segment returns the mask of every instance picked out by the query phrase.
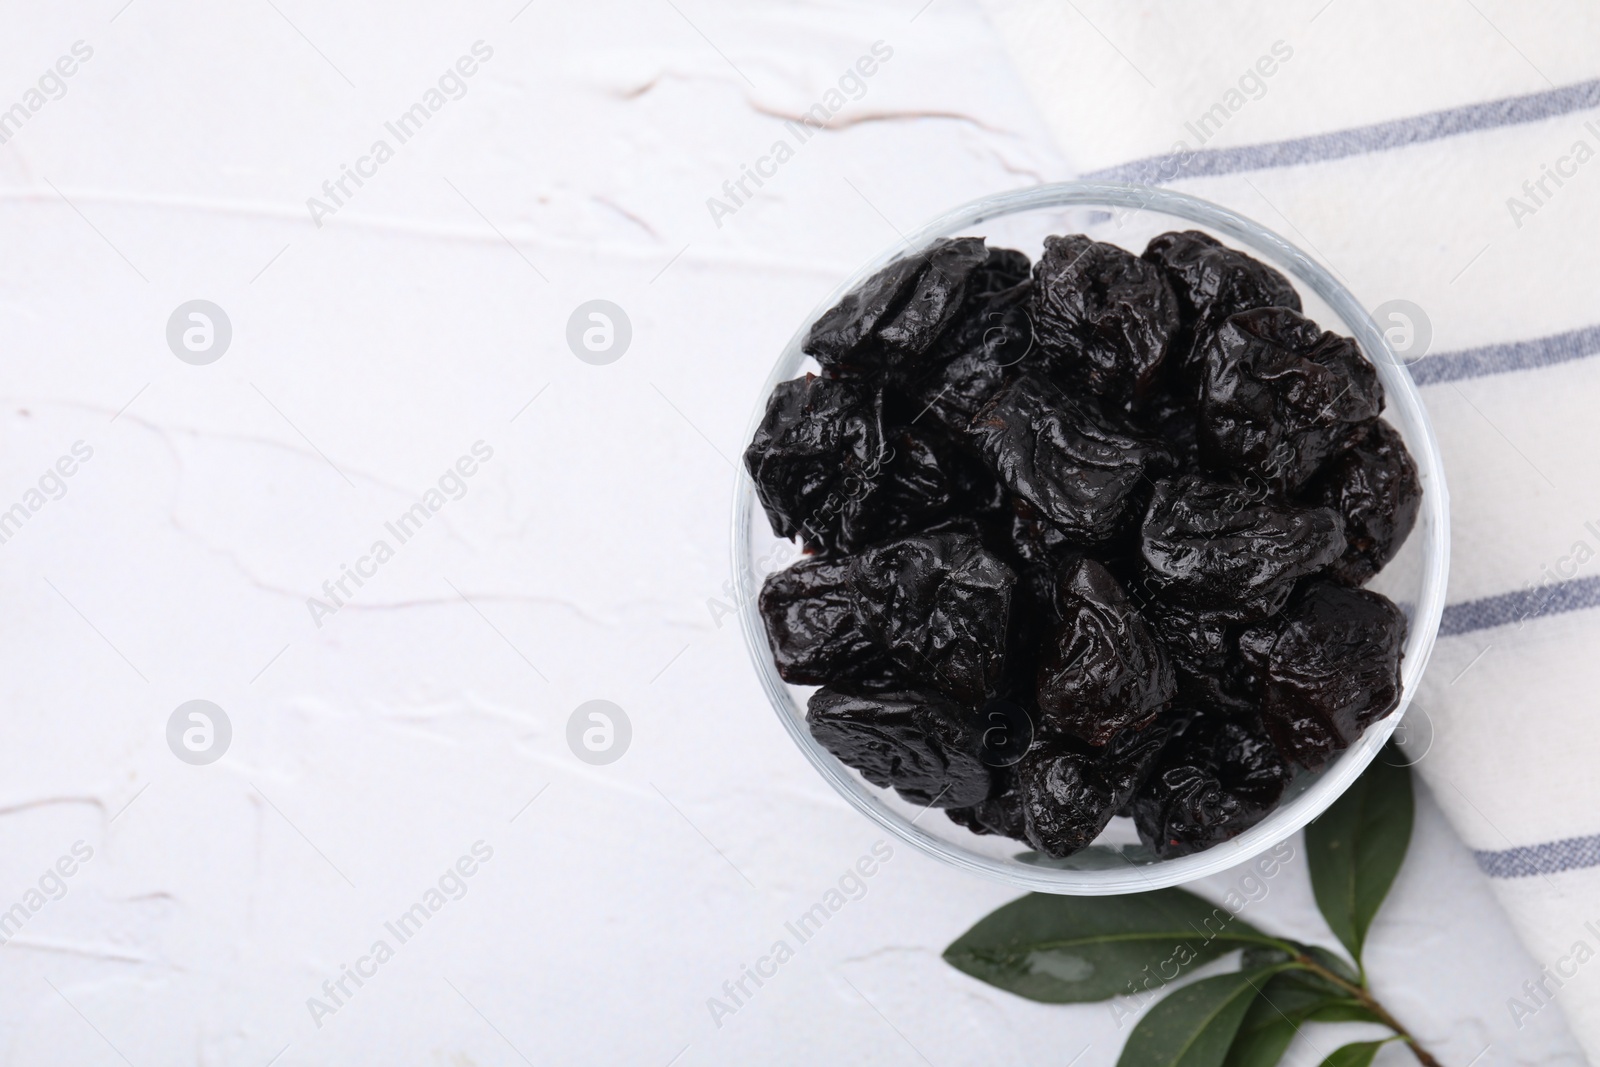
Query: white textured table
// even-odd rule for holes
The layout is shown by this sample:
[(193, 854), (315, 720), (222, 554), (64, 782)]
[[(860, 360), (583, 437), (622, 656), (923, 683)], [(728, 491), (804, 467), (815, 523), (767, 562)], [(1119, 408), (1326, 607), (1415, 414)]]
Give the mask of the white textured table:
[[(1044, 1008), (978, 986), (939, 961), (942, 946), (1011, 893), (901, 850), (736, 1013), (714, 1022), (707, 1006), (878, 839), (810, 770), (765, 706), (723, 601), (732, 460), (769, 363), (801, 315), (854, 264), (939, 209), (981, 194), (1066, 175), (980, 12), (958, 0), (886, 5), (635, 3), (422, 5), (97, 0), (72, 12), (16, 7), (0, 45), (0, 168), (4, 374), (0, 381), (0, 642), (9, 728), (0, 751), (0, 910), (22, 905), (0, 954), (0, 1063), (23, 1064), (673, 1063), (1059, 1063), (1112, 1064), (1121, 1037), (1108, 1007)], [(1515, 942), (1468, 856), (1425, 802), (1413, 854), (1372, 938), (1378, 988), (1449, 1063), (1535, 1063), (1578, 1062), (1559, 1015), (1546, 1011), (1517, 1032), (1503, 1003), (1536, 969)], [(568, 316), (592, 298), (616, 302), (631, 320), (632, 343), (609, 365), (580, 361), (566, 343)], [(222, 707), (233, 736), (217, 762), (188, 766), (167, 746), (168, 717), (194, 698)], [(568, 716), (596, 698), (626, 710), (632, 744), (609, 765), (581, 763), (568, 747)], [(165, 335), (175, 308), (211, 300), (232, 325), (229, 347), (205, 366), (177, 359)], [(1309, 937), (1320, 930), (1299, 861), (1248, 915)], [(834, 128), (803, 139), (787, 122), (820, 103)], [(878, 41), (873, 73), (828, 96)], [(1295, 1053), (1309, 1064), (1334, 1040), (1322, 1032)]]

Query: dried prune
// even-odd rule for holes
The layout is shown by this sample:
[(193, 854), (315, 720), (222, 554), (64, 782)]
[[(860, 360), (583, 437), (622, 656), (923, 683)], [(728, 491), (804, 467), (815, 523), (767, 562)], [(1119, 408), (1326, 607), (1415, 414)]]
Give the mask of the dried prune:
[(819, 551), (849, 551), (865, 543), (874, 521), (872, 498), (878, 490), (890, 452), (884, 440), (881, 393), (869, 384), (809, 376), (778, 384), (769, 400), (766, 411), (743, 458), (775, 534), (781, 537), (800, 536), (807, 547)]
[(989, 260), (982, 238), (939, 239), (922, 251), (898, 259), (859, 285), (819, 318), (809, 332), (801, 348), (827, 369), (848, 373), (878, 372), (927, 352), (953, 320), (964, 299), (969, 277)]
[(869, 531), (874, 542), (917, 529), (961, 504), (965, 493), (981, 494), (988, 488), (979, 481), (983, 472), (970, 469), (978, 466), (947, 437), (936, 432), (900, 426), (887, 435), (889, 454), (879, 482), (862, 517), (861, 528)]
[(1043, 257), (1034, 265), (1034, 320), (1037, 342), (1055, 362), (1063, 385), (1124, 400), (1144, 392), (1164, 358), (1180, 322), (1177, 301), (1162, 269), (1116, 246), (1075, 235), (1045, 238)]
[(1292, 506), (1257, 499), (1246, 487), (1219, 483), (1192, 475), (1157, 483), (1141, 532), (1141, 551), (1147, 582), (1156, 593), (1185, 606), (1228, 612), (1241, 619), (1266, 616), (1280, 608), (1296, 581), (1323, 569), (1345, 550), (1342, 519), (1329, 508)]
[(1246, 630), (1240, 637), (1241, 650), (1259, 675), (1261, 707), (1267, 730), (1285, 757), (1313, 770), (1357, 739), (1365, 728), (1394, 709), (1400, 697), (1400, 664), (1407, 621), (1390, 600), (1368, 590), (1352, 589), (1329, 582), (1313, 582), (1297, 595), (1278, 621)]
[(793, 684), (822, 684), (854, 677), (876, 658), (881, 651), (860, 621), (850, 583), (851, 560), (806, 559), (766, 577), (757, 602), (780, 677)]
[(1016, 573), (976, 538), (956, 532), (903, 538), (874, 548), (853, 559), (850, 578), (858, 622), (903, 672), (971, 707), (980, 707), (989, 696), (998, 695), (1006, 676), (1008, 644), (1013, 624), (1012, 607)]
[(1235, 622), (1231, 613), (1189, 608), (1156, 598), (1145, 603), (1144, 614), (1153, 635), (1172, 661), (1177, 679), (1177, 700), (1201, 707), (1231, 707), (1239, 704), (1241, 691), (1249, 687), (1241, 685), (1233, 632)]
[(1126, 731), (1101, 750), (1088, 749), (1062, 742), (1037, 744), (1016, 767), (1026, 841), (1043, 854), (1059, 858), (1069, 856), (1091, 843), (1103, 831), (1117, 812), (1135, 796), (1160, 755), (1167, 731), (1157, 726), (1143, 731)]
[(905, 398), (904, 419), (919, 423), (926, 417), (955, 433), (964, 432), (976, 414), (1006, 382), (1020, 374), (1033, 346), (1032, 327), (1028, 312), (1031, 283), (1025, 282), (1010, 288), (969, 299), (969, 307), (924, 360), (898, 373), (895, 384)]
[(1024, 839), (1024, 823), (1020, 792), (1013, 790), (990, 798), (975, 805), (956, 809), (946, 809), (945, 813), (952, 821), (973, 833), (981, 835), (997, 835), (1020, 840)]
[(1383, 393), (1374, 368), (1350, 339), (1331, 334), (1288, 308), (1267, 308), (1237, 313), (1224, 321), (1206, 345), (1198, 424), (1201, 457), (1210, 466), (1253, 473), (1281, 492), (1300, 487), (1323, 463), (1350, 443), (1355, 427), (1376, 417), (1383, 407)]
[(1141, 258), (1164, 268), (1177, 301), (1180, 323), (1169, 358), (1190, 382), (1198, 381), (1197, 359), (1213, 331), (1233, 313), (1264, 307), (1284, 307), (1299, 312), (1302, 308), (1299, 295), (1289, 280), (1276, 270), (1251, 257), (1226, 247), (1202, 232), (1191, 230), (1161, 234), (1150, 241)]
[(1365, 584), (1395, 556), (1416, 523), (1422, 492), (1417, 467), (1398, 432), (1381, 420), (1367, 424), (1347, 449), (1317, 474), (1302, 496), (1305, 501), (1333, 508), (1343, 516), (1348, 547), (1329, 569), (1330, 576), (1352, 587)]
[(1047, 633), (1037, 677), (1037, 696), (1042, 729), (1065, 733), (1095, 746), (1104, 745), (1123, 729), (1147, 726), (1174, 695), (1177, 686), (1172, 664), (1151, 636), (1144, 621), (1113, 576), (1101, 563), (1083, 558), (1060, 574), (1056, 591), (1057, 622)]
[(961, 808), (986, 801), (993, 788), (992, 770), (978, 758), (979, 732), (968, 713), (937, 694), (915, 691), (892, 693), (853, 693), (825, 686), (810, 698), (806, 719), (812, 736), (840, 761), (857, 770), (874, 786), (893, 788), (910, 802), (945, 808)]
[(993, 834), (1020, 840), (1024, 840), (1024, 820), (1021, 795), (1017, 788), (1016, 775), (1013, 767), (993, 767), (993, 785), (990, 797), (971, 806), (944, 809), (946, 816), (952, 821), (976, 834), (985, 835)]
[(1032, 265), (1027, 255), (1017, 250), (997, 247), (987, 249), (987, 257), (983, 265), (973, 274), (969, 283), (969, 297), (979, 297), (997, 293), (1012, 288), (1028, 279), (1031, 274)]
[(1060, 560), (1078, 552), (1077, 542), (1069, 538), (1057, 527), (1043, 519), (1032, 505), (1020, 497), (1012, 497), (1011, 502), (1010, 525), (1010, 547), (1019, 559), (1032, 563), (1047, 563)]
[(1131, 804), (1140, 839), (1162, 859), (1190, 854), (1236, 836), (1260, 821), (1279, 803), (1290, 777), (1290, 769), (1260, 725), (1258, 717), (1203, 714), (1193, 715), (1185, 729), (1166, 744), (1152, 774)]
[(1139, 499), (1136, 491), (1147, 478), (1170, 470), (1175, 461), (1165, 445), (1103, 409), (1092, 398), (1074, 399), (1039, 374), (1027, 374), (1002, 389), (973, 421), (968, 435), (1007, 490), (1028, 503), (1037, 514), (1080, 543), (1092, 543), (1110, 539), (1126, 525), (1130, 506)]

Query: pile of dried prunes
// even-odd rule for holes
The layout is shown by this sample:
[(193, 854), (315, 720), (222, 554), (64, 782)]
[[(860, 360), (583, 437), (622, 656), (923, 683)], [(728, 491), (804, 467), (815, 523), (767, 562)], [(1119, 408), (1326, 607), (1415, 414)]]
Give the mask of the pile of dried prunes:
[(1139, 256), (1082, 235), (1046, 238), (1039, 261), (972, 236), (942, 239), (874, 274), (814, 322), (802, 346), (821, 371), (778, 385), (743, 459), (776, 535), (801, 540), (805, 556), (766, 579), (758, 602), (778, 672), (789, 683), (818, 686), (806, 714), (812, 736), (865, 778), (980, 834), (1008, 835), (1051, 857), (1065, 857), (1091, 843), (1116, 815), (1132, 816), (1141, 840), (1163, 859), (1202, 850), (1252, 827), (1279, 803), (1296, 766), (1317, 769), (1398, 704), (1405, 617), (1390, 599), (1361, 587), (1392, 558), (1415, 524), (1422, 492), (1416, 466), (1399, 434), (1379, 417), (1385, 398), (1375, 370), (1353, 342), (1304, 318), (1298, 292), (1280, 272), (1197, 231), (1162, 233)]

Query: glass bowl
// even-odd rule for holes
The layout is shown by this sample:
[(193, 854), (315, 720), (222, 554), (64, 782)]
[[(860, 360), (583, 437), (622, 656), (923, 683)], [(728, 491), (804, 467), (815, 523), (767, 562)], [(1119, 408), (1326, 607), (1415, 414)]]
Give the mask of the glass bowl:
[(1402, 691), (1397, 710), (1369, 727), (1358, 741), (1318, 772), (1302, 772), (1294, 779), (1280, 806), (1258, 825), (1201, 853), (1161, 860), (1139, 842), (1130, 819), (1116, 818), (1091, 846), (1063, 860), (1046, 857), (1009, 838), (975, 835), (944, 817), (869, 784), (810, 737), (804, 707), (813, 688), (788, 685), (777, 674), (755, 603), (764, 577), (800, 557), (799, 546), (773, 536), (748, 474), (740, 467), (733, 510), (732, 559), (742, 630), (757, 674), (783, 726), (816, 769), (856, 809), (901, 840), (956, 867), (1034, 891), (1079, 895), (1132, 893), (1180, 884), (1233, 867), (1285, 840), (1331, 805), (1377, 755), (1404, 715), (1430, 657), (1443, 609), (1449, 553), (1447, 492), (1434, 433), (1410, 374), (1358, 300), (1323, 267), (1278, 234), (1224, 207), (1171, 190), (1113, 183), (1067, 182), (999, 195), (962, 205), (935, 219), (865, 265), (830, 294), (801, 325), (778, 359), (757, 401), (744, 440), (750, 441), (774, 386), (816, 367), (799, 347), (810, 325), (848, 291), (899, 255), (949, 236), (983, 235), (991, 246), (1018, 248), (1037, 260), (1046, 235), (1084, 233), (1139, 253), (1150, 237), (1169, 230), (1198, 229), (1277, 268), (1296, 282), (1308, 316), (1324, 328), (1351, 336), (1376, 367), (1386, 393), (1385, 418), (1401, 433), (1419, 468), (1423, 494), (1417, 526), (1396, 558), (1368, 585), (1397, 602), (1410, 620), (1401, 669)]

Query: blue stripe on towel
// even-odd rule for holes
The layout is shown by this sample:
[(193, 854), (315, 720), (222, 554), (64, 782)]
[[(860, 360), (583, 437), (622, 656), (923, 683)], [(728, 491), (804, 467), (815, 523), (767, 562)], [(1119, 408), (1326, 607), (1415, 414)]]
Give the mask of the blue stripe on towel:
[(1554, 335), (1523, 341), (1509, 342), (1431, 355), (1411, 365), (1410, 370), (1417, 385), (1425, 386), (1560, 364), (1600, 354), (1600, 326), (1590, 326)]
[(1491, 596), (1449, 605), (1444, 609), (1439, 631), (1441, 637), (1453, 636), (1541, 617), (1600, 606), (1600, 576), (1590, 576), (1550, 584), (1522, 591)]
[(1292, 166), (1399, 148), (1481, 130), (1528, 123), (1600, 106), (1600, 79), (1544, 91), (1438, 111), (1387, 122), (1265, 144), (1216, 149), (1196, 148), (1184, 156), (1171, 153), (1130, 162), (1082, 175), (1086, 179), (1125, 181), (1160, 184), (1180, 179)]
[(1493, 878), (1518, 878), (1600, 866), (1600, 834), (1585, 837), (1571, 838), (1537, 845), (1518, 847), (1496, 851), (1474, 851), (1474, 857), (1484, 873)]

